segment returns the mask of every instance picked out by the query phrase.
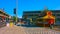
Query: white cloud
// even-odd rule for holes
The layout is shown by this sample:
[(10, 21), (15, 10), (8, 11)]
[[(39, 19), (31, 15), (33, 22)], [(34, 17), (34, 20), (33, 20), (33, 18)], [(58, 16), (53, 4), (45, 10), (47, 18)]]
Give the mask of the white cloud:
[(22, 16), (17, 16), (20, 18), (22, 18)]

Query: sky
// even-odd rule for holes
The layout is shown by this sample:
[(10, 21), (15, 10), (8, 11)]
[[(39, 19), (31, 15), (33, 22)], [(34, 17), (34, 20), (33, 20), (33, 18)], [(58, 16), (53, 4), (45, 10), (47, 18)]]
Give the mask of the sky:
[(43, 10), (45, 6), (50, 10), (60, 10), (60, 0), (18, 0), (18, 4), (16, 4), (16, 0), (0, 0), (0, 9), (3, 9), (4, 7), (4, 11), (8, 14), (12, 16), (14, 16), (13, 9), (16, 8), (16, 5), (18, 9), (17, 12), (18, 17), (21, 18), (23, 14), (23, 11), (32, 11)]

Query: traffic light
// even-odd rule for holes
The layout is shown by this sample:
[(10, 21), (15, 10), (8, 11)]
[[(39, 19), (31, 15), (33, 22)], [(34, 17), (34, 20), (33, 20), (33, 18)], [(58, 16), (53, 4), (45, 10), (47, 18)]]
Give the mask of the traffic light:
[(14, 14), (16, 14), (16, 8), (14, 8)]

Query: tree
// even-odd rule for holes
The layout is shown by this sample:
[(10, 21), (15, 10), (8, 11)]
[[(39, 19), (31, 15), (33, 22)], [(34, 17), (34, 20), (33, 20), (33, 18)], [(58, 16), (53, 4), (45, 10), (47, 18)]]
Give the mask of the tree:
[[(13, 21), (16, 21), (16, 16), (14, 16), (12, 17)], [(17, 17), (17, 19), (18, 19), (18, 18)]]

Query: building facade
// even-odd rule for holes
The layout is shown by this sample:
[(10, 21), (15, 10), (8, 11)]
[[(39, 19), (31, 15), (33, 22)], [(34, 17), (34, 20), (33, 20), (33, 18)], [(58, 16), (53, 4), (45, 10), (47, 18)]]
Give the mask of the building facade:
[(3, 10), (0, 10), (0, 27), (6, 26), (6, 21), (8, 20), (9, 16), (10, 15), (6, 14)]
[[(29, 20), (30, 22), (36, 22), (37, 23), (38, 21), (37, 21), (37, 18), (41, 19), (41, 17), (45, 16), (46, 15), (46, 12), (45, 11), (25, 11), (23, 12), (23, 16), (21, 17), (26, 20), (26, 21)], [(59, 21), (60, 22), (60, 10), (48, 10), (48, 11), (52, 11), (53, 14), (52, 15), (55, 16), (56, 19), (56, 26), (58, 24), (60, 25)], [(37, 21), (37, 22), (36, 21)], [(41, 22), (42, 22), (42, 21)]]
[(9, 15), (7, 14), (2, 10), (0, 10), (0, 17), (3, 18), (9, 18)]

